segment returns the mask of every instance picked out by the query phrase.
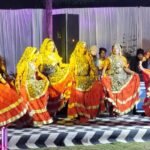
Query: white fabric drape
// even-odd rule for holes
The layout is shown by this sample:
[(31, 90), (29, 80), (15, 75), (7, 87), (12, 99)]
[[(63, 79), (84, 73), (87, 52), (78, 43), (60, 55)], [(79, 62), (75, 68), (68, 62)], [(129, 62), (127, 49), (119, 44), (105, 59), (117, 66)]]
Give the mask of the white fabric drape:
[(8, 72), (15, 72), (15, 67), (22, 53), (27, 46), (34, 46), (39, 47), (40, 43), (41, 45), (43, 35), (42, 30), (42, 24), (43, 12), (45, 12), (41, 9), (22, 9), (18, 10), (0, 10), (0, 55), (3, 56), (6, 60)]
[[(116, 8), (106, 8), (91, 8), (59, 9), (53, 10), (53, 14), (79, 14), (79, 35), (80, 40), (86, 41), (89, 46), (93, 45), (97, 45), (99, 47), (105, 47), (109, 50), (111, 50), (111, 45), (117, 42), (123, 44), (124, 50), (131, 54), (135, 54), (136, 48), (141, 47), (145, 49), (150, 49), (150, 32), (149, 28), (150, 24), (150, 7), (130, 7), (120, 8), (114, 7)], [(46, 25), (44, 23), (45, 10), (41, 9), (22, 9), (20, 10), (0, 10), (0, 53), (6, 60), (7, 64), (7, 68), (9, 72), (15, 72), (15, 67), (22, 53), (27, 46), (36, 46), (38, 49), (42, 41), (45, 30)]]
[(80, 35), (79, 39), (87, 42), (89, 46), (97, 44), (96, 45), (99, 47), (105, 47), (110, 50), (112, 45), (117, 42), (118, 43), (122, 44), (124, 51), (133, 55), (135, 54), (137, 48), (141, 47), (145, 49), (146, 49), (150, 48), (150, 36), (149, 32), (150, 20), (150, 8), (136, 7), (130, 7), (120, 8), (114, 7), (108, 8), (92, 8), (68, 9), (59, 9), (53, 10), (53, 14), (79, 14), (79, 35)]
[(139, 21), (140, 27), (139, 29), (140, 33), (140, 37), (141, 47), (146, 48), (144, 49), (150, 50), (150, 9), (149, 7), (145, 8), (146, 7), (142, 7), (140, 8)]

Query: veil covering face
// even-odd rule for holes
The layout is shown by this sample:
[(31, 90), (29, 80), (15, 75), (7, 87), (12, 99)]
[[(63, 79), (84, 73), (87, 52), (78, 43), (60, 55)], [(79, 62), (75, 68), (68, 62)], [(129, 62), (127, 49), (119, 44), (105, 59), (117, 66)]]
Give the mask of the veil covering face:
[(117, 49), (116, 50), (116, 54), (121, 56), (122, 54), (122, 49), (120, 44), (118, 43), (117, 43), (113, 45), (113, 48)]
[(80, 55), (80, 49), (82, 46), (86, 46), (86, 42), (82, 41), (78, 41), (73, 52), (71, 56)]
[(24, 51), (18, 63), (16, 69), (17, 67), (17, 72), (18, 72), (20, 68), (21, 70), (23, 63), (27, 63), (30, 58), (34, 55), (37, 50), (37, 48), (35, 47), (27, 47)]
[(62, 108), (65, 103), (66, 97), (64, 93), (67, 91), (68, 87), (68, 82), (69, 84), (72, 80), (72, 77), (69, 69), (69, 65), (62, 62), (62, 58), (58, 53), (58, 51), (53, 40), (50, 38), (45, 38), (42, 44), (41, 43), (40, 51), (38, 59), (39, 63), (40, 62), (38, 67), (40, 71), (41, 72), (48, 78), (49, 82), (49, 89), (48, 87), (49, 97), (48, 105), (47, 107), (50, 113), (52, 113), (56, 112)]
[(47, 113), (47, 108), (46, 108), (49, 97), (48, 94), (49, 81), (48, 80), (39, 70), (36, 63), (38, 55), (37, 50), (37, 48), (33, 47), (27, 47), (24, 52), (19, 62), (17, 67), (18, 71), (17, 72), (17, 76), (16, 85), (19, 85), (20, 89), (21, 95), (23, 95), (25, 100), (28, 105), (28, 113), (31, 118), (32, 118), (32, 122), (31, 123), (35, 126), (40, 126), (44, 124), (48, 124), (52, 122), (52, 120), (48, 112)]
[(93, 56), (97, 56), (98, 52), (98, 49), (96, 45), (94, 45), (90, 47), (90, 51)]
[(41, 45), (40, 49), (40, 53), (44, 53), (48, 50), (47, 45), (49, 42), (53, 42), (54, 43), (54, 47), (53, 52), (58, 53), (58, 51), (54, 42), (51, 38), (45, 38), (42, 44)]
[(102, 87), (101, 85), (97, 79), (97, 69), (94, 64), (93, 58), (90, 51), (87, 50), (86, 46), (86, 42), (82, 41), (79, 41), (76, 45), (74, 50), (70, 58), (70, 65), (71, 71), (73, 78), (73, 85), (71, 90), (71, 94), (68, 105), (68, 117), (72, 119), (77, 118), (78, 118), (81, 123), (84, 122), (88, 121), (90, 118), (94, 118), (98, 112), (100, 105), (100, 100), (102, 99), (103, 95)]
[(122, 54), (122, 49), (120, 44), (116, 44), (112, 46), (112, 52), (111, 56), (108, 57), (106, 62), (105, 63), (105, 68), (108, 69), (106, 73), (106, 76), (101, 79), (103, 86), (106, 90), (107, 91), (107, 95), (105, 95), (105, 98), (110, 102), (113, 107), (111, 114), (112, 113), (116, 113), (120, 115), (126, 114), (127, 113), (131, 110), (132, 110), (135, 104), (135, 103), (139, 101), (139, 93), (138, 91), (140, 83), (139, 76), (136, 74), (129, 73), (128, 65), (127, 60)]

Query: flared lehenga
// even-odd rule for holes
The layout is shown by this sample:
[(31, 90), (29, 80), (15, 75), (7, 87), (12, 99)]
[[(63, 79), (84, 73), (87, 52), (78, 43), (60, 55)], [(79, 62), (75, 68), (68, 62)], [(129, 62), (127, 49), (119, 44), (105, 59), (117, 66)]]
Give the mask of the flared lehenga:
[(146, 98), (144, 99), (144, 103), (143, 108), (145, 112), (146, 115), (149, 116), (150, 116), (150, 96), (147, 94), (150, 93), (150, 88), (149, 90), (150, 86), (150, 70), (148, 69), (144, 69), (143, 67), (142, 71), (143, 79), (145, 83), (146, 91), (147, 95), (146, 93)]
[(14, 122), (20, 118), (25, 114), (26, 114), (28, 108), (27, 105), (24, 100), (23, 97), (22, 97), (13, 89), (7, 84), (4, 84), (0, 83), (0, 126), (4, 126), (8, 124), (12, 124), (10, 123)]
[(57, 51), (54, 51), (50, 53), (46, 53), (47, 50), (45, 48), (45, 54), (44, 52), (39, 55), (39, 60), (41, 60), (41, 64), (39, 65), (40, 70), (49, 80), (49, 90), (48, 88), (49, 93), (49, 97), (48, 106), (47, 105), (48, 111), (52, 114), (54, 114), (63, 108), (67, 101), (70, 94), (70, 85), (72, 81), (72, 77), (70, 73), (69, 65), (65, 64), (62, 63), (62, 59), (61, 58), (58, 54)]
[(138, 74), (135, 74), (131, 75), (125, 72), (124, 68), (124, 64), (123, 59), (126, 59), (122, 56), (113, 56), (113, 55), (109, 57), (108, 60), (111, 66), (110, 67), (108, 75), (102, 78), (102, 82), (104, 89), (106, 93), (106, 98), (113, 106), (113, 111), (121, 115), (128, 113), (129, 111), (133, 109), (134, 105), (139, 101), (139, 92), (140, 80)]
[(28, 112), (31, 117), (32, 117), (34, 126), (39, 126), (44, 124), (48, 124), (52, 123), (52, 119), (49, 114), (47, 110), (47, 105), (49, 97), (48, 89), (49, 83), (47, 79), (46, 80), (42, 79), (37, 79), (36, 76), (36, 67), (33, 62), (32, 64), (31, 62), (27, 64), (29, 65), (28, 70), (29, 74), (28, 75), (25, 86), (28, 97), (29, 107)]
[(103, 85), (105, 88), (106, 93), (106, 98), (114, 107), (113, 111), (116, 112), (121, 115), (125, 114), (132, 110), (134, 106), (139, 100), (139, 78), (137, 74), (133, 74), (135, 75), (131, 75), (129, 79), (120, 89), (121, 90), (113, 91), (112, 88), (112, 81), (110, 77), (104, 77), (102, 80)]
[(72, 77), (70, 72), (69, 71), (69, 66), (62, 68), (59, 67), (55, 72), (54, 72), (50, 74), (49, 75), (48, 77), (50, 84), (48, 91), (49, 91), (49, 95), (48, 110), (52, 113), (54, 113), (60, 110), (64, 107), (68, 100), (70, 96), (70, 92), (72, 81)]
[(38, 71), (36, 68), (35, 63), (31, 62), (28, 62), (26, 66), (25, 75), (26, 73), (25, 81), (23, 81), (22, 86), (20, 91), (22, 96), (23, 96), (25, 100), (28, 105), (28, 111), (27, 111), (30, 118), (26, 118), (32, 121), (30, 123), (35, 126), (40, 126), (45, 124), (49, 124), (53, 122), (53, 121), (50, 115), (47, 110), (47, 105), (49, 97), (48, 89), (49, 83), (48, 78), (47, 80), (45, 76), (45, 79), (41, 78), (37, 78)]
[(89, 88), (90, 89), (85, 90), (79, 89), (75, 87), (72, 87), (71, 94), (68, 106), (68, 117), (72, 119), (79, 117), (81, 120), (83, 119), (90, 120), (88, 119), (93, 119), (98, 115), (99, 111), (104, 111), (105, 107), (103, 102), (102, 104), (102, 100), (104, 96), (103, 89), (101, 83), (98, 81), (94, 81)]
[(70, 61), (70, 67), (72, 71), (74, 81), (71, 89), (71, 95), (68, 104), (68, 117), (72, 119), (80, 119), (78, 120), (82, 123), (87, 122), (91, 119), (94, 119), (99, 113), (99, 111), (104, 111), (101, 109), (104, 109), (103, 90), (101, 82), (98, 80), (97, 79), (98, 77), (97, 70), (94, 64), (93, 60), (91, 56), (88, 52), (83, 53), (79, 53), (80, 46), (82, 47), (84, 44), (84, 42), (78, 42), (76, 47), (73, 53), (72, 54)]

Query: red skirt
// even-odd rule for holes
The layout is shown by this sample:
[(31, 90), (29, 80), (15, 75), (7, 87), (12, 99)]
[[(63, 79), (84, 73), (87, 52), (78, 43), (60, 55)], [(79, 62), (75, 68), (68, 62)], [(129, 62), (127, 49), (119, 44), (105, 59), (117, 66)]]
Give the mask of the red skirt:
[[(21, 89), (21, 93), (26, 101), (26, 102), (28, 105), (28, 111), (27, 111), (29, 115), (30, 118), (26, 119), (27, 123), (29, 122), (34, 126), (41, 126), (45, 124), (49, 124), (53, 122), (53, 121), (50, 115), (47, 110), (47, 106), (49, 95), (48, 91), (42, 96), (40, 98), (32, 100), (29, 99), (27, 95), (26, 89), (23, 86)], [(30, 121), (31, 119), (31, 123)], [(26, 124), (25, 122), (24, 124)]]
[(150, 117), (150, 98), (145, 98), (144, 101), (143, 110), (144, 108), (145, 114), (145, 115)]
[(86, 91), (80, 91), (75, 88), (72, 88), (71, 95), (68, 106), (68, 117), (72, 119), (77, 118), (77, 117), (82, 118), (91, 119), (96, 117), (101, 107), (101, 111), (104, 110), (104, 106), (103, 97), (104, 95), (102, 86), (101, 82), (97, 81), (95, 81), (92, 86), (90, 90)]
[(48, 90), (49, 92), (48, 110), (50, 113), (54, 113), (60, 110), (62, 109), (60, 108), (63, 108), (65, 104), (70, 97), (71, 90), (72, 78), (71, 74), (68, 74), (66, 78), (61, 82), (54, 85), (51, 85)]
[[(148, 91), (149, 86), (150, 88), (150, 70), (146, 69), (144, 69), (144, 71), (142, 73), (145, 84), (146, 90), (147, 93)], [(144, 103), (143, 108), (145, 112), (146, 115), (149, 116), (150, 116), (150, 98), (148, 97), (147, 96), (144, 100)]]
[(150, 70), (148, 69), (144, 69), (142, 72), (143, 79), (145, 84), (146, 89), (148, 90), (148, 87), (150, 87)]
[(132, 75), (129, 81), (122, 87), (120, 91), (114, 92), (112, 91), (111, 84), (112, 86), (111, 78), (108, 76), (102, 78), (102, 83), (106, 93), (106, 99), (110, 102), (111, 102), (114, 107), (113, 111), (118, 113), (118, 114), (122, 115), (129, 112), (131, 110), (132, 110), (135, 104), (135, 103), (139, 101), (139, 92), (140, 80), (138, 74), (133, 74), (135, 75)]
[(8, 84), (1, 84), (0, 82), (0, 126), (4, 126), (13, 122), (14, 122), (23, 116), (27, 111), (27, 106), (25, 102), (24, 101), (23, 97), (19, 96), (15, 90), (11, 88)]

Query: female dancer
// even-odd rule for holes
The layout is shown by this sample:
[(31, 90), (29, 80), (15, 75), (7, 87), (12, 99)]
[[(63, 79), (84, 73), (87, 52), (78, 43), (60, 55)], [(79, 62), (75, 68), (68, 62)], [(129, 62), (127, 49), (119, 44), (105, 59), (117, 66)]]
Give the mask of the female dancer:
[(69, 69), (69, 65), (67, 64), (62, 63), (62, 59), (59, 55), (57, 51), (56, 47), (53, 40), (49, 38), (45, 38), (43, 42), (40, 49), (40, 53), (38, 58), (39, 66), (40, 71), (48, 77), (50, 83), (49, 86), (49, 94), (48, 111), (52, 113), (54, 113), (61, 109), (63, 107), (70, 95), (70, 89), (71, 81), (72, 81)]
[[(112, 105), (110, 112), (110, 115), (113, 115), (119, 114), (121, 115), (129, 112), (133, 108), (135, 104), (139, 99), (139, 95), (138, 91), (140, 84), (139, 76), (128, 68), (126, 57), (122, 56), (122, 50), (120, 45), (118, 44), (117, 44), (112, 47), (112, 53), (110, 57), (109, 56), (105, 62), (105, 65), (103, 71), (103, 76), (102, 81), (106, 94), (106, 98)], [(106, 77), (105, 75), (106, 72)]]
[(47, 78), (42, 74), (39, 71), (36, 65), (37, 55), (37, 49), (33, 47), (27, 47), (24, 52), (17, 66), (17, 70), (16, 85), (17, 90), (20, 90), (22, 95), (26, 98), (26, 102), (28, 103), (28, 112), (30, 117), (32, 118), (33, 122), (32, 122), (34, 126), (40, 126), (44, 124), (47, 124), (52, 123), (52, 120), (48, 112), (47, 111), (47, 104), (49, 96), (48, 95), (48, 90), (49, 82)]
[(143, 79), (145, 83), (146, 90), (147, 94), (145, 99), (144, 102), (143, 108), (144, 110), (146, 115), (149, 116), (150, 116), (150, 70), (148, 69), (143, 68), (142, 63), (143, 62), (140, 62), (139, 67), (141, 69), (143, 77)]
[(73, 78), (73, 84), (71, 92), (71, 95), (68, 106), (68, 117), (74, 119), (79, 119), (80, 123), (85, 123), (89, 121), (89, 119), (91, 119), (95, 118), (99, 111), (100, 106), (100, 102), (102, 98), (103, 94), (101, 83), (97, 80), (98, 76), (97, 72), (98, 73), (93, 61), (92, 57), (88, 51), (87, 52), (86, 44), (85, 42), (79, 41), (76, 46), (75, 49), (72, 54), (70, 60), (70, 67)]
[(27, 111), (27, 106), (25, 102), (24, 101), (23, 97), (18, 94), (15, 89), (16, 88), (12, 88), (9, 84), (5, 79), (6, 79), (6, 74), (8, 78), (8, 75), (6, 73), (6, 69), (2, 57), (0, 57), (0, 126), (4, 126), (12, 123), (13, 122), (14, 122), (23, 116)]

